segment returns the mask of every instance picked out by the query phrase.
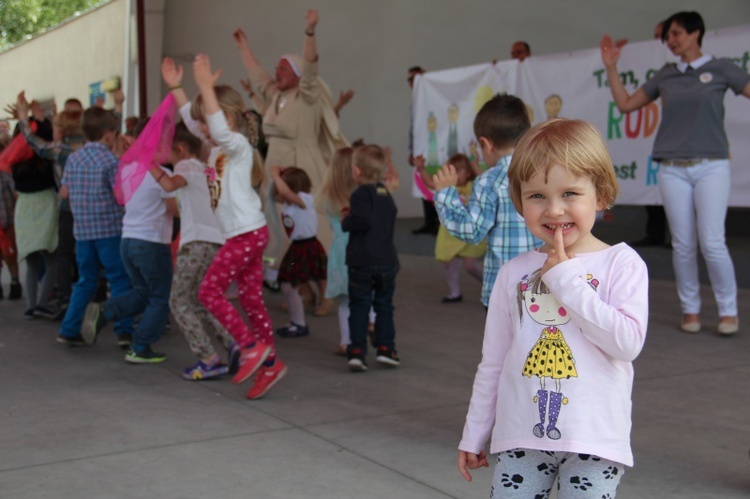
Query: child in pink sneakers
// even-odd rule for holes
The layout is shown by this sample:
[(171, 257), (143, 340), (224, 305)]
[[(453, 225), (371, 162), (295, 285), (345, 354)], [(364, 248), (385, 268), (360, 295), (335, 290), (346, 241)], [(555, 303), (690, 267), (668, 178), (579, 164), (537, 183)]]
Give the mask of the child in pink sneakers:
[[(214, 86), (221, 72), (212, 72), (209, 57), (198, 54), (193, 65), (194, 78), (201, 92), (192, 108), (182, 87), (182, 69), (167, 57), (162, 64), (163, 77), (180, 106), (180, 113), (191, 132), (213, 145), (208, 161), (211, 205), (227, 242), (216, 255), (201, 284), (198, 294), (199, 299), (229, 332), (241, 348), (240, 367), (233, 379), (233, 383), (241, 383), (258, 371), (254, 384), (247, 394), (250, 399), (260, 398), (286, 374), (287, 367), (276, 357), (271, 323), (262, 297), (262, 254), (268, 242), (268, 231), (260, 200), (252, 185), (252, 171), (261, 167), (253, 158), (253, 150), (246, 136), (241, 133), (247, 127), (243, 98), (232, 88), (224, 85)], [(224, 295), (232, 281), (237, 282), (240, 303), (250, 320), (251, 330), (237, 311)]]

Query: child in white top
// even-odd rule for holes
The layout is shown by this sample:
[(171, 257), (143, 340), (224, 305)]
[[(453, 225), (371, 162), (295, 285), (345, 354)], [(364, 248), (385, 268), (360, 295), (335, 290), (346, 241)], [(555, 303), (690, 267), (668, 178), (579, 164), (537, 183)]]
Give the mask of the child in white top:
[(282, 337), (295, 337), (308, 335), (309, 331), (304, 315), (304, 306), (299, 291), (300, 285), (312, 281), (316, 282), (323, 298), (326, 291), (327, 265), (327, 257), (323, 247), (316, 237), (318, 230), (318, 218), (313, 196), (310, 178), (304, 170), (296, 167), (287, 167), (273, 166), (269, 171), (274, 184), (274, 196), (278, 202), (282, 203), (282, 224), (291, 242), (282, 260), (278, 277), (282, 291), (286, 298), (290, 315), (290, 324), (277, 330), (277, 334)]
[(555, 119), (533, 127), (519, 141), (509, 169), (511, 199), (532, 233), (545, 242), (542, 248), (524, 253), (502, 266), (490, 297), (482, 359), (476, 374), (471, 401), (459, 449), (458, 466), (466, 480), (472, 480), (468, 470), (488, 465), (484, 443), (492, 436), (490, 453), (499, 453), (493, 484), (494, 497), (546, 497), (557, 476), (562, 497), (585, 488), (594, 497), (614, 497), (625, 466), (634, 465), (630, 445), (633, 362), (644, 344), (648, 317), (648, 279), (646, 266), (637, 253), (623, 243), (610, 247), (591, 234), (597, 211), (607, 208), (616, 200), (617, 184), (605, 144), (594, 127), (584, 121)]
[[(209, 57), (198, 54), (193, 65), (194, 76), (201, 93), (192, 108), (182, 87), (182, 67), (177, 68), (171, 59), (165, 58), (162, 65), (162, 75), (180, 107), (180, 112), (189, 130), (214, 146), (209, 157), (209, 190), (211, 194), (211, 204), (226, 242), (214, 259), (201, 284), (198, 295), (200, 300), (231, 334), (242, 350), (239, 369), (232, 380), (236, 383), (243, 382), (259, 370), (247, 397), (253, 399), (261, 397), (287, 373), (287, 367), (276, 358), (271, 322), (262, 297), (262, 254), (268, 242), (268, 231), (260, 200), (252, 185), (253, 170), (262, 167), (253, 161), (253, 150), (246, 136), (241, 133), (247, 126), (243, 98), (232, 88), (224, 85), (214, 86), (221, 72), (212, 72)], [(224, 295), (232, 281), (237, 281), (239, 300), (250, 321), (252, 330)]]
[[(239, 349), (232, 337), (217, 320), (200, 302), (197, 295), (199, 287), (209, 267), (225, 240), (212, 209), (206, 174), (206, 165), (197, 158), (201, 151), (202, 143), (200, 139), (189, 132), (183, 122), (176, 124), (170, 159), (174, 166), (174, 176), (161, 176), (159, 184), (167, 192), (177, 191), (180, 214), (180, 240), (169, 304), (174, 318), (193, 352), (199, 359), (197, 363), (183, 371), (183, 378), (189, 380), (209, 379), (228, 373), (235, 374), (239, 357)], [(216, 336), (228, 353), (228, 362), (224, 364), (211, 343), (211, 336)]]

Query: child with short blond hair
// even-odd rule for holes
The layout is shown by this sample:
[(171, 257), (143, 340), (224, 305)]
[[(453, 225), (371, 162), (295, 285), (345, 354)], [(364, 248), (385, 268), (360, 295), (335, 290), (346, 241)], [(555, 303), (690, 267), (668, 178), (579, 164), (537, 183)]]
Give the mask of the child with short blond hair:
[(352, 177), (359, 186), (351, 195), (349, 209), (343, 213), (342, 230), (351, 234), (347, 246), (346, 263), (348, 270), (349, 310), (349, 322), (351, 341), (347, 351), (349, 369), (355, 372), (366, 371), (367, 332), (371, 305), (376, 314), (375, 329), (376, 362), (386, 366), (397, 367), (400, 363), (395, 346), (395, 328), (393, 318), (393, 296), (395, 289), (395, 279), (399, 269), (399, 263), (393, 239), (397, 209), (392, 197), (383, 182), (387, 171), (386, 154), (378, 145), (366, 145), (355, 149), (352, 160)]
[(468, 470), (489, 466), (485, 444), (491, 434), (490, 452), (499, 454), (493, 480), (494, 498), (546, 496), (557, 478), (561, 497), (576, 496), (583, 490), (577, 477), (587, 477), (586, 492), (597, 497), (614, 497), (625, 467), (634, 465), (630, 445), (633, 362), (643, 348), (648, 320), (648, 272), (640, 256), (623, 242), (611, 247), (591, 234), (598, 211), (611, 207), (619, 190), (605, 142), (593, 126), (580, 120), (552, 119), (532, 128), (518, 142), (508, 173), (512, 202), (531, 232), (545, 243), (541, 248), (524, 253), (501, 266), (489, 303), (482, 360), (478, 367), (458, 456), (458, 468), (466, 480), (472, 480)]

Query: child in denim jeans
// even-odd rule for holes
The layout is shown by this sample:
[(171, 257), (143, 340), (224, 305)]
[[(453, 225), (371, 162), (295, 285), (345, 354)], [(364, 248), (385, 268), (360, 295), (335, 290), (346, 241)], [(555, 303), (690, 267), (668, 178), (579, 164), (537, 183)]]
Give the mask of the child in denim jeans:
[(397, 367), (400, 362), (395, 349), (395, 332), (392, 301), (399, 264), (393, 240), (397, 208), (387, 188), (382, 182), (387, 170), (386, 157), (383, 149), (375, 145), (366, 145), (355, 150), (352, 161), (352, 177), (359, 186), (351, 195), (349, 208), (342, 213), (342, 230), (350, 234), (346, 252), (349, 282), (349, 322), (351, 341), (347, 351), (349, 369), (354, 372), (367, 371), (366, 357), (369, 314), (371, 305), (376, 314), (375, 329), (376, 362), (386, 366)]
[[(122, 193), (120, 201), (125, 201), (125, 211), (120, 249), (121, 258), (131, 282), (132, 290), (117, 296), (113, 296), (103, 304), (91, 303), (86, 308), (81, 334), (93, 343), (101, 329), (107, 322), (142, 315), (132, 338), (132, 344), (125, 357), (125, 361), (132, 364), (144, 364), (159, 363), (166, 360), (165, 354), (154, 351), (152, 347), (161, 337), (168, 321), (170, 292), (172, 280), (172, 263), (170, 247), (174, 217), (179, 215), (175, 194), (166, 192), (161, 185), (165, 176), (171, 176), (168, 170), (160, 165), (168, 160), (174, 129), (174, 117), (176, 106), (172, 97), (168, 96), (153, 115), (139, 137), (122, 158), (119, 166), (118, 179), (115, 188)], [(125, 172), (140, 168), (147, 170), (139, 184), (135, 181), (123, 180), (126, 176)], [(159, 138), (158, 144), (153, 141), (153, 137)]]

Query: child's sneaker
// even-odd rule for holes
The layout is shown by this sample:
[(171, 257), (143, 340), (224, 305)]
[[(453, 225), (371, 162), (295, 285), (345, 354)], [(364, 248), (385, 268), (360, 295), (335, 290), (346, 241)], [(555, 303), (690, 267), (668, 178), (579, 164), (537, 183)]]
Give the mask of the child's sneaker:
[(348, 355), (348, 364), (350, 371), (355, 372), (363, 372), (367, 371), (367, 365), (362, 351), (356, 348), (354, 348), (349, 350)]
[(104, 313), (103, 308), (99, 303), (91, 302), (86, 307), (81, 329), (81, 333), (88, 345), (95, 345), (99, 333), (104, 327), (108, 321)]
[(65, 336), (61, 334), (58, 335), (56, 340), (57, 342), (70, 347), (75, 347), (87, 345), (83, 338), (80, 334), (72, 337)]
[(183, 379), (190, 380), (202, 380), (214, 378), (228, 373), (229, 369), (227, 365), (218, 362), (209, 366), (200, 359), (194, 366), (185, 369), (182, 375)]
[(147, 364), (164, 362), (166, 359), (166, 355), (162, 353), (158, 353), (152, 350), (150, 346), (145, 349), (144, 351), (138, 352), (131, 347), (127, 352), (124, 360), (129, 363), (136, 364)]
[(257, 399), (261, 397), (285, 376), (288, 370), (284, 363), (277, 359), (276, 358), (273, 365), (269, 367), (263, 366), (259, 369), (256, 375), (255, 380), (253, 385), (247, 393), (247, 398), (253, 400)]
[(240, 355), (241, 351), (238, 344), (234, 341), (232, 341), (229, 346), (227, 350), (227, 363), (229, 371), (228, 372), (233, 375), (237, 373), (239, 369)]
[(240, 366), (236, 374), (233, 379), (233, 383), (238, 384), (243, 382), (249, 378), (258, 369), (271, 353), (271, 348), (260, 341), (256, 341), (255, 346), (245, 348), (241, 353), (239, 362)]
[(290, 325), (280, 328), (276, 332), (277, 335), (283, 338), (291, 338), (305, 336), (309, 335), (309, 327), (306, 325), (298, 325), (294, 323), (290, 323)]
[(380, 346), (377, 351), (376, 362), (386, 366), (394, 367), (398, 367), (400, 364), (400, 360), (397, 355), (396, 351), (385, 346)]

